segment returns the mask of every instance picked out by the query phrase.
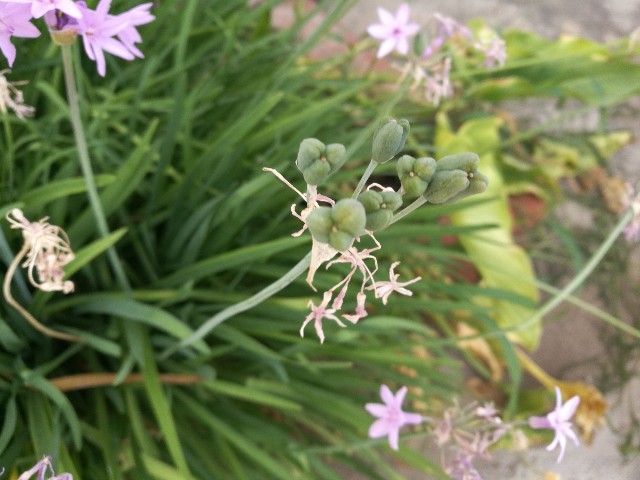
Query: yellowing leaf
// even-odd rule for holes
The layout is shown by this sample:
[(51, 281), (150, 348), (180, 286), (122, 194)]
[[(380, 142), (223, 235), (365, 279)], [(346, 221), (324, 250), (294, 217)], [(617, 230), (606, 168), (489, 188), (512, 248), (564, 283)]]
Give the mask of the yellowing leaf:
[[(514, 327), (532, 318), (538, 298), (538, 292), (535, 286), (535, 277), (530, 259), (525, 251), (514, 242), (511, 232), (512, 222), (504, 183), (496, 161), (496, 153), (499, 142), (499, 129), (503, 121), (496, 117), (490, 117), (468, 121), (456, 132), (451, 131), (446, 114), (440, 113), (437, 119), (436, 144), (442, 155), (466, 151), (478, 152), (481, 160), (479, 170), (489, 178), (488, 190), (482, 195), (494, 200), (460, 210), (451, 216), (451, 221), (455, 225), (495, 224), (496, 227), (484, 229), (474, 234), (462, 235), (459, 240), (474, 262), (482, 277), (482, 283), (488, 287), (501, 289), (517, 295), (518, 300), (494, 300), (494, 320), (502, 328)], [(508, 334), (511, 338), (529, 349), (535, 349), (539, 341), (541, 330), (540, 320), (524, 329)]]

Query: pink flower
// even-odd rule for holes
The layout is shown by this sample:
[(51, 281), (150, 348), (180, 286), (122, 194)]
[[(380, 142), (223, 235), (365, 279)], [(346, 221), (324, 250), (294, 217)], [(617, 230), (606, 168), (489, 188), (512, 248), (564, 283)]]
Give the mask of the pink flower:
[(547, 447), (548, 452), (552, 450), (558, 445), (560, 445), (560, 453), (557, 461), (559, 464), (563, 457), (567, 441), (567, 437), (573, 440), (576, 445), (581, 444), (572, 429), (572, 425), (570, 421), (576, 410), (580, 401), (580, 396), (575, 396), (568, 400), (566, 403), (562, 404), (562, 396), (559, 387), (555, 386), (556, 398), (556, 408), (544, 417), (531, 417), (529, 420), (529, 427), (537, 429), (552, 429), (555, 433), (554, 441)]
[(395, 50), (402, 55), (406, 55), (409, 51), (409, 38), (417, 33), (420, 28), (419, 24), (409, 23), (410, 7), (406, 4), (402, 4), (399, 8), (395, 16), (383, 8), (378, 8), (378, 13), (381, 23), (373, 24), (367, 28), (367, 32), (374, 38), (382, 41), (377, 54), (377, 58), (382, 58)]
[(387, 305), (388, 297), (394, 292), (397, 292), (403, 295), (412, 296), (412, 292), (404, 287), (421, 280), (421, 277), (417, 277), (407, 282), (396, 282), (400, 274), (395, 274), (394, 269), (398, 266), (400, 262), (394, 262), (391, 266), (389, 271), (390, 277), (390, 281), (375, 282), (372, 286), (367, 287), (367, 289), (375, 289), (375, 298), (382, 298), (383, 305)]
[(339, 318), (335, 316), (336, 309), (328, 309), (327, 306), (332, 296), (332, 292), (324, 292), (322, 304), (317, 306), (311, 301), (308, 302), (308, 306), (312, 311), (306, 318), (301, 327), (300, 332), (301, 337), (304, 337), (304, 329), (309, 322), (314, 321), (314, 325), (316, 332), (322, 344), (324, 341), (324, 336), (322, 322), (324, 318), (335, 321), (340, 327), (346, 327)]
[(631, 219), (624, 229), (623, 234), (628, 242), (635, 242), (640, 240), (640, 194), (636, 194), (633, 187), (630, 183), (626, 183), (625, 187), (625, 191), (622, 197), (622, 206), (626, 209), (632, 209), (633, 215)]
[(373, 416), (378, 417), (374, 422), (369, 429), (368, 436), (371, 438), (377, 438), (388, 436), (389, 445), (393, 450), (398, 450), (399, 431), (405, 425), (416, 425), (423, 422), (423, 418), (420, 414), (404, 412), (402, 409), (402, 404), (407, 391), (407, 386), (403, 387), (394, 395), (387, 386), (383, 384), (380, 389), (380, 395), (384, 404), (372, 403), (365, 404), (365, 409)]
[(25, 4), (15, 4), (4, 2), (0, 2), (0, 50), (7, 60), (9, 66), (12, 66), (16, 56), (16, 51), (15, 46), (9, 41), (12, 36), (16, 37), (33, 38), (40, 36), (39, 30), (30, 22), (32, 18), (31, 7)]
[(148, 11), (151, 6), (149, 3), (140, 5), (120, 15), (110, 15), (109, 11), (111, 4), (111, 0), (101, 0), (94, 11), (81, 5), (82, 18), (78, 19), (77, 24), (78, 33), (82, 35), (84, 47), (88, 57), (96, 62), (98, 73), (104, 77), (106, 73), (106, 63), (104, 55), (104, 51), (126, 60), (132, 60), (136, 57), (142, 57), (142, 52), (134, 45), (142, 40), (134, 26), (151, 22), (154, 18)]
[(506, 45), (504, 40), (496, 36), (487, 41), (478, 42), (473, 46), (485, 54), (485, 66), (489, 69), (493, 68), (496, 64), (500, 67), (504, 66), (507, 58)]

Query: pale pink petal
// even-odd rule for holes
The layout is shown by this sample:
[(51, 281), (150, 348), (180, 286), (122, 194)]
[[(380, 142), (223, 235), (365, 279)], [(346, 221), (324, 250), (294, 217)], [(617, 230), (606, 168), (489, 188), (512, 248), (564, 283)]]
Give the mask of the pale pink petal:
[(396, 43), (395, 39), (391, 38), (383, 41), (380, 46), (377, 53), (377, 58), (383, 58), (394, 50)]
[(382, 7), (378, 7), (377, 9), (378, 15), (382, 23), (382, 24), (389, 25), (393, 25), (397, 22), (396, 21), (395, 17), (388, 11)]

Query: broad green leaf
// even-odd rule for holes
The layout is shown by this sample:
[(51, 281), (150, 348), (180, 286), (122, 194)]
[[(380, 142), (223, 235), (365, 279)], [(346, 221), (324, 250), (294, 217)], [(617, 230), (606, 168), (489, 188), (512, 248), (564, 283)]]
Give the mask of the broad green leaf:
[[(451, 216), (451, 220), (454, 225), (494, 224), (497, 226), (469, 235), (460, 235), (460, 241), (480, 272), (483, 284), (489, 287), (503, 289), (518, 295), (534, 303), (538, 302), (538, 292), (535, 286), (536, 279), (530, 259), (525, 251), (514, 242), (511, 232), (512, 224), (505, 187), (496, 159), (496, 153), (499, 147), (499, 130), (503, 121), (496, 117), (490, 117), (468, 121), (456, 132), (452, 131), (445, 113), (440, 113), (437, 119), (436, 143), (441, 155), (465, 151), (477, 152), (481, 158), (479, 170), (489, 178), (488, 190), (482, 195), (493, 197), (493, 201), (456, 211)], [(495, 322), (502, 328), (507, 329), (531, 318), (534, 311), (522, 302), (495, 300)], [(513, 339), (530, 349), (535, 349), (540, 341), (541, 327), (539, 322), (527, 329), (510, 334)]]

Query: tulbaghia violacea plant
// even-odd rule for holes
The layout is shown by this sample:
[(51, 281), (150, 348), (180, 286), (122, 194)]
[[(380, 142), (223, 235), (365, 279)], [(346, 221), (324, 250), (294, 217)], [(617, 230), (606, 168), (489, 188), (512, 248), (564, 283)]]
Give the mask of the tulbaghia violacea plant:
[(5, 276), (3, 286), (3, 294), (8, 303), (14, 307), (34, 328), (47, 335), (52, 337), (70, 341), (79, 341), (78, 337), (50, 329), (38, 321), (13, 298), (10, 287), (14, 274), (20, 262), (24, 260), (22, 267), (26, 269), (29, 282), (37, 289), (48, 292), (59, 291), (66, 294), (70, 293), (75, 289), (72, 281), (64, 279), (64, 267), (73, 260), (75, 256), (70, 246), (69, 240), (63, 229), (47, 222), (48, 216), (34, 222), (30, 222), (20, 209), (14, 208), (5, 216), (12, 228), (21, 230), (23, 239), (23, 245), (10, 264)]
[(142, 59), (143, 55), (136, 45), (142, 41), (136, 27), (149, 23), (155, 18), (150, 12), (153, 3), (145, 3), (117, 15), (110, 14), (111, 0), (100, 0), (95, 9), (89, 9), (84, 1), (60, 0), (6, 0), (0, 2), (0, 48), (11, 67), (16, 57), (15, 47), (10, 43), (10, 37), (36, 37), (40, 33), (31, 22), (35, 19), (43, 18), (54, 42), (61, 45), (71, 45), (77, 36), (81, 36), (86, 54), (92, 60), (96, 62), (98, 73), (103, 77), (106, 73), (105, 52), (130, 61), (137, 57)]
[[(425, 97), (430, 104), (437, 105), (444, 99), (452, 96), (454, 91), (450, 76), (452, 65), (451, 50), (455, 49), (460, 57), (471, 57), (475, 53), (483, 58), (481, 65), (485, 68), (490, 69), (503, 66), (507, 58), (505, 42), (494, 32), (487, 29), (482, 30), (476, 34), (452, 18), (436, 13), (432, 17), (433, 23), (421, 32), (420, 25), (409, 22), (410, 10), (408, 4), (402, 4), (395, 15), (382, 8), (377, 8), (380, 22), (370, 25), (366, 30), (372, 38), (381, 42), (377, 54), (378, 59), (395, 52), (403, 61), (400, 66), (403, 78), (410, 76), (413, 80), (412, 89), (423, 89)], [(415, 36), (414, 49), (410, 48), (410, 41)]]
[[(478, 459), (490, 459), (490, 448), (506, 436), (510, 436), (512, 447), (522, 451), (528, 447), (528, 442), (522, 428), (524, 422), (504, 422), (499, 412), (492, 403), (480, 405), (475, 402), (462, 406), (456, 401), (438, 417), (425, 417), (417, 413), (408, 413), (401, 410), (407, 391), (407, 386), (402, 386), (394, 396), (386, 385), (381, 385), (380, 394), (384, 404), (365, 404), (365, 410), (376, 418), (369, 429), (368, 436), (372, 438), (388, 437), (389, 444), (393, 450), (399, 450), (399, 431), (406, 425), (425, 425), (419, 428), (432, 438), (435, 445), (439, 450), (442, 469), (454, 480), (483, 480), (481, 474), (473, 464)], [(531, 417), (528, 421), (530, 428), (542, 428), (554, 430), (555, 434), (554, 440), (546, 450), (551, 450), (560, 444), (561, 450), (558, 462), (562, 460), (567, 437), (579, 443), (571, 427), (571, 419), (580, 400), (578, 396), (573, 397), (563, 405), (558, 386), (556, 388), (557, 402), (555, 410), (543, 417)]]
[[(366, 182), (376, 166), (389, 161), (399, 154), (403, 148), (410, 129), (407, 120), (384, 119), (378, 126), (373, 136), (371, 161), (350, 198), (335, 200), (318, 193), (318, 186), (342, 166), (346, 158), (346, 149), (340, 144), (326, 144), (317, 139), (306, 139), (301, 143), (296, 164), (307, 184), (306, 193), (301, 192), (275, 170), (265, 167), (297, 193), (306, 203), (306, 207), (298, 214), (295, 203), (291, 208), (292, 214), (303, 222), (302, 229), (292, 235), (298, 236), (307, 230), (311, 233), (312, 243), (307, 281), (314, 290), (313, 281), (317, 271), (324, 263), (327, 269), (338, 264), (347, 264), (351, 269), (340, 281), (323, 293), (322, 301), (317, 305), (311, 300), (308, 305), (311, 311), (302, 324), (300, 332), (304, 337), (304, 328), (312, 322), (321, 343), (325, 339), (323, 320), (330, 320), (345, 328), (343, 319), (353, 324), (367, 316), (366, 304), (367, 294), (371, 292), (386, 305), (391, 294), (395, 292), (409, 296), (413, 293), (406, 287), (420, 280), (419, 275), (406, 281), (399, 281), (400, 273), (395, 273), (401, 262), (395, 261), (389, 269), (389, 280), (375, 280), (379, 260), (375, 257), (382, 247), (374, 233), (386, 228), (424, 203), (449, 203), (474, 193), (481, 193), (486, 188), (487, 180), (477, 169), (479, 160), (477, 154), (467, 153), (447, 156), (438, 161), (425, 157), (416, 159), (405, 154), (398, 163), (398, 175), (401, 187), (397, 190), (374, 183), (366, 186)], [(355, 293), (355, 308), (352, 312), (340, 313), (355, 275), (360, 277), (359, 287)]]

